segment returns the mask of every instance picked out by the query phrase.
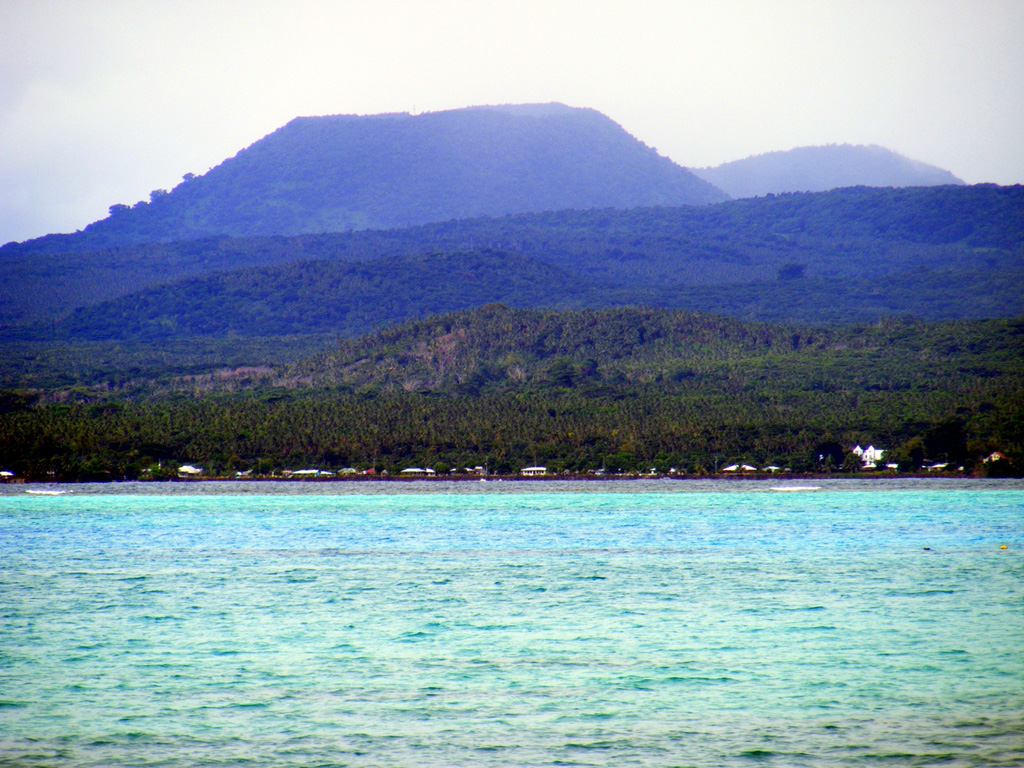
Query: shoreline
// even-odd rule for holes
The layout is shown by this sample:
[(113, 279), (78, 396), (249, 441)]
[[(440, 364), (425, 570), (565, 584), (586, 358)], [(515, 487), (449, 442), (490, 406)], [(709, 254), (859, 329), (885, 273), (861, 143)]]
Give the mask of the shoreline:
[(913, 473), (879, 473), (875, 474), (807, 473), (726, 475), (636, 474), (601, 475), (583, 474), (556, 474), (524, 476), (518, 474), (502, 475), (451, 475), (431, 476), (365, 475), (325, 477), (258, 476), (254, 477), (215, 476), (205, 477), (177, 477), (156, 479), (134, 478), (75, 480), (43, 480), (24, 478), (11, 478), (0, 481), (0, 485), (62, 485), (136, 483), (148, 484), (254, 483), (297, 483), (301, 484), (455, 482), (511, 482), (534, 483), (563, 482), (621, 482), (657, 480), (679, 482), (693, 481), (782, 482), (793, 480), (881, 480), (904, 479), (1021, 479), (1017, 478), (995, 478), (972, 474), (956, 473), (917, 472)]
[(788, 485), (810, 482), (836, 483), (853, 481), (866, 484), (911, 481), (980, 482), (985, 481), (1024, 481), (1022, 477), (987, 477), (983, 475), (927, 472), (895, 474), (830, 474), (796, 473), (781, 475), (748, 475), (744, 476), (722, 475), (557, 475), (533, 476), (510, 475), (418, 477), (376, 476), (351, 476), (318, 478), (264, 477), (182, 477), (159, 479), (46, 480), (13, 478), (0, 482), (0, 488), (60, 486), (122, 486), (130, 484), (147, 487), (213, 487), (229, 485), (244, 487), (271, 486), (316, 487), (342, 487), (348, 485), (386, 486), (435, 485), (448, 484), (477, 486), (487, 484), (541, 485), (564, 483), (600, 484), (659, 483), (678, 485), (713, 483), (759, 485), (771, 484)]

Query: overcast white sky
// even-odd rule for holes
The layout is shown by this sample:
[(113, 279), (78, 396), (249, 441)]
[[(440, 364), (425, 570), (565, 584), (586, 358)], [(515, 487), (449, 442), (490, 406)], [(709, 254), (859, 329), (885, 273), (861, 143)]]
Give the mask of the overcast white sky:
[(77, 229), (106, 216), (110, 205), (147, 199), (151, 189), (174, 187), (185, 173), (201, 174), (296, 116), (442, 110), (472, 105), (555, 101), (597, 109), (684, 167), (708, 166), (772, 150), (831, 143), (878, 144), (951, 171), (970, 183), (1024, 184), (1024, 0), (338, 0), (332, 2), (309, 0), (0, 0), (0, 243)]

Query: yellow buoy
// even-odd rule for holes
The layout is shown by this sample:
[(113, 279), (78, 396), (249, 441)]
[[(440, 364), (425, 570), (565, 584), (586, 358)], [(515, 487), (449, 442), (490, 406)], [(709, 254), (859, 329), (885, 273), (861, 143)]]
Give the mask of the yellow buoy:
[(1007, 545), (1001, 545), (1000, 548), (1004, 550), (1007, 549)]

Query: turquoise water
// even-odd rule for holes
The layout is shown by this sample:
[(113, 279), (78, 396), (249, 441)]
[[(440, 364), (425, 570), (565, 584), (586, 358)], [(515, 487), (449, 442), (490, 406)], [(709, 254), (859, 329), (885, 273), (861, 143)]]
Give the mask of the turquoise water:
[(8, 485), (0, 496), (0, 765), (69, 766), (880, 766), (1016, 766), (1024, 764), (1024, 495), (1019, 485), (896, 486), (832, 483), (813, 493), (776, 493), (756, 483), (420, 484), (77, 486), (64, 496), (34, 496)]

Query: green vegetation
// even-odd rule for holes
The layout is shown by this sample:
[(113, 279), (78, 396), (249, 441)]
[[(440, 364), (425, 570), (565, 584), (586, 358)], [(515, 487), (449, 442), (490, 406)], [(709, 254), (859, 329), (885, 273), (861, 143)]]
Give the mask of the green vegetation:
[(935, 460), (977, 471), (991, 471), (981, 460), (997, 449), (1009, 457), (1000, 472), (1024, 465), (1024, 321), (1011, 320), (931, 324), (896, 320), (845, 328), (787, 327), (748, 323), (687, 312), (639, 309), (553, 313), (488, 306), (480, 310), (424, 319), (339, 344), (335, 350), (268, 370), (164, 379), (120, 397), (114, 387), (9, 393), (0, 399), (0, 464), (26, 477), (85, 479), (155, 476), (188, 462), (211, 474), (307, 467), (399, 470), (409, 466), (487, 466), (491, 471), (510, 472), (537, 461), (556, 471), (679, 469), (688, 473), (711, 472), (729, 463), (775, 464), (799, 471), (841, 470), (854, 443), (882, 446), (906, 470)]
[(1020, 471), (1022, 412), (997, 394), (968, 407), (948, 395), (915, 392), (662, 395), (625, 390), (609, 396), (589, 396), (568, 392), (433, 397), (416, 393), (362, 395), (340, 392), (263, 394), (259, 396), (94, 405), (73, 404), (26, 408), (0, 415), (0, 462), (20, 475), (38, 479), (115, 479), (139, 477), (163, 464), (170, 468), (187, 461), (201, 465), (209, 477), (252, 468), (263, 475), (280, 469), (366, 467), (396, 471), (409, 466), (486, 466), (493, 472), (508, 473), (538, 461), (556, 472), (604, 469), (610, 472), (676, 468), (690, 474), (711, 472), (734, 461), (777, 464), (800, 472), (840, 468), (817, 459), (830, 445), (847, 451), (856, 443), (874, 442), (889, 449), (905, 471), (926, 462), (948, 460), (975, 470), (994, 448), (1001, 448)]
[[(906, 189), (845, 189), (828, 193), (787, 195), (697, 207), (570, 211), (448, 222), (400, 230), (295, 237), (221, 238), (74, 254), (37, 254), (30, 243), (0, 248), (5, 272), (0, 287), (0, 323), (9, 328), (38, 321), (35, 338), (52, 339), (51, 324), (71, 311), (129, 295), (124, 307), (110, 308), (131, 326), (176, 322), (177, 298), (190, 293), (186, 309), (206, 302), (200, 311), (220, 334), (231, 326), (232, 298), (270, 302), (252, 332), (262, 333), (281, 316), (275, 295), (290, 302), (289, 313), (315, 319), (324, 315), (326, 304), (350, 297), (370, 272), (376, 287), (389, 292), (388, 281), (431, 280), (453, 299), (440, 309), (470, 308), (490, 299), (518, 306), (555, 307), (639, 304), (703, 310), (742, 318), (787, 322), (842, 323), (872, 321), (887, 315), (911, 314), (927, 320), (1016, 316), (1024, 310), (1020, 285), (1024, 276), (1024, 187), (979, 186)], [(522, 297), (495, 285), (486, 298), (475, 280), (462, 284), (444, 273), (451, 267), (442, 260), (431, 275), (430, 254), (461, 254), (465, 262), (478, 261), (478, 279), (504, 282), (517, 273)], [(87, 322), (74, 323), (76, 338), (106, 338), (102, 316), (94, 333)], [(394, 319), (387, 314), (336, 332), (361, 332)], [(157, 308), (128, 320), (136, 294), (144, 291), (140, 300)], [(401, 318), (421, 316), (432, 310), (411, 301)], [(784, 267), (803, 264), (803, 280), (788, 279)], [(506, 266), (495, 262), (494, 252), (512, 253)], [(559, 270), (567, 276), (552, 280), (546, 270)], [(290, 332), (315, 332), (293, 326)]]
[(146, 397), (175, 388), (183, 377), (215, 376), (222, 382), (243, 382), (262, 378), (276, 366), (295, 362), (330, 347), (337, 339), (320, 334), (253, 338), (201, 338), (191, 337), (162, 340), (158, 343), (147, 341), (7, 342), (0, 357), (0, 389), (43, 392), (50, 396), (92, 399), (99, 397)]
[[(81, 479), (174, 476), (182, 463), (199, 464), (208, 475), (316, 466), (324, 469), (483, 466), (502, 472), (539, 462), (557, 471), (714, 470), (728, 463), (775, 464), (799, 471), (857, 470), (848, 450), (856, 443), (882, 446), (903, 470), (938, 461), (985, 473), (1020, 473), (1024, 464), (1024, 187), (948, 187), (922, 189), (845, 189), (823, 194), (798, 194), (696, 207), (569, 211), (455, 221), (399, 230), (288, 237), (222, 238), (76, 253), (46, 253), (47, 247), (94, 241), (51, 240), (2, 248), (5, 280), (0, 284), (0, 466), (27, 478)], [(1009, 458), (983, 463), (996, 450)]]
[(427, 318), (351, 341), (340, 341), (336, 350), (286, 368), (288, 374), (318, 386), (349, 386), (359, 389), (453, 391), (479, 381), (481, 391), (530, 389), (549, 385), (554, 365), (572, 369), (572, 386), (653, 386), (659, 391), (753, 391), (761, 388), (812, 391), (894, 391), (907, 389), (967, 392), (984, 380), (1008, 386), (1024, 375), (1024, 320), (930, 323), (891, 319), (868, 325), (833, 327), (783, 326), (744, 322), (693, 312), (635, 308), (550, 312), (515, 310), (494, 304), (477, 310)]
[(327, 334), (350, 337), (410, 318), (499, 301), (522, 306), (583, 306), (589, 299), (600, 302), (599, 292), (574, 289), (572, 275), (528, 257), (492, 252), (396, 256), (369, 263), (348, 263), (335, 260), (223, 273), (211, 277), (186, 280), (167, 287), (149, 289), (125, 298), (74, 311), (67, 319), (46, 329), (50, 338), (163, 340), (184, 337), (223, 337), (254, 338), (295, 334)]

